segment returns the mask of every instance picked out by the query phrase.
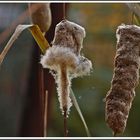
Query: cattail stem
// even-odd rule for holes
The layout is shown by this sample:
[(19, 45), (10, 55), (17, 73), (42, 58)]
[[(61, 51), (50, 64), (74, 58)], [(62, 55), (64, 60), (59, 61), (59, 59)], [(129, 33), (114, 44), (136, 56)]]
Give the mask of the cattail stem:
[(66, 6), (64, 2), (63, 4), (63, 17), (64, 21), (66, 18), (66, 14), (65, 10)]
[(115, 132), (113, 132), (113, 137), (116, 137), (117, 135), (117, 133)]
[(134, 22), (134, 12), (132, 12), (131, 19), (131, 23), (133, 26)]
[(60, 81), (61, 79), (60, 84), (61, 93), (60, 97), (61, 103), (59, 104), (61, 104), (64, 115), (64, 134), (65, 138), (67, 135), (67, 131), (68, 133), (67, 128), (67, 117), (68, 113), (67, 115), (68, 111), (68, 104), (69, 90), (69, 78), (67, 73), (67, 69), (66, 65), (61, 65), (60, 68)]
[(68, 109), (64, 108), (64, 135), (66, 138), (68, 134), (67, 125), (67, 110)]

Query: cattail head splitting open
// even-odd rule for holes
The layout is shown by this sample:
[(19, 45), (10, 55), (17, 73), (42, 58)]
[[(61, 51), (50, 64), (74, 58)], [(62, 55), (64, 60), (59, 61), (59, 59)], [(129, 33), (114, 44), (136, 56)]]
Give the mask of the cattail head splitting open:
[(74, 77), (85, 75), (89, 73), (92, 67), (92, 65), (91, 61), (84, 57), (80, 55), (80, 51), (82, 47), (83, 39), (85, 36), (85, 29), (82, 27), (74, 23), (67, 20), (62, 21), (56, 25), (55, 31), (55, 35), (52, 43), (52, 47), (49, 48), (46, 52), (44, 56), (42, 56), (41, 60), (41, 64), (42, 64), (44, 68), (48, 68), (52, 70), (56, 71), (57, 76), (56, 77), (56, 82), (58, 86), (57, 91), (58, 89), (58, 93), (60, 105), (63, 114), (65, 109), (66, 110), (68, 115), (71, 105), (72, 105), (71, 100), (69, 94), (70, 94), (71, 80)]
[(135, 25), (126, 25), (122, 24), (124, 25), (119, 26), (117, 30), (116, 37), (117, 35), (117, 47), (114, 65), (114, 73), (111, 84), (111, 87), (106, 96), (106, 115), (105, 113), (106, 121), (107, 123), (114, 133), (115, 134), (123, 133), (125, 129), (129, 113), (132, 103), (133, 100), (135, 96), (135, 88), (138, 84), (139, 78), (140, 58), (139, 53), (140, 55), (140, 27), (139, 27)]

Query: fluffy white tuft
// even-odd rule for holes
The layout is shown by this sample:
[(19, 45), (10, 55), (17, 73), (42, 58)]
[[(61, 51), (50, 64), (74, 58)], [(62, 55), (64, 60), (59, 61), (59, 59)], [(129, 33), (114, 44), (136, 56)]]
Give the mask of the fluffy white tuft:
[(92, 69), (92, 65), (91, 61), (84, 57), (85, 56), (80, 56), (79, 58), (79, 62), (76, 69), (74, 75), (73, 73), (73, 77), (83, 76), (86, 75), (90, 74), (90, 73)]
[(47, 50), (45, 55), (43, 56), (42, 57), (40, 62), (44, 68), (50, 68), (52, 70), (57, 70), (58, 68), (61, 64), (65, 64), (70, 71), (76, 68), (76, 67), (78, 63), (78, 57), (74, 54), (70, 48), (57, 46), (54, 46), (52, 47)]
[(67, 67), (68, 73), (69, 71), (72, 75), (72, 77), (75, 77), (82, 76), (90, 74), (90, 73), (92, 69), (92, 65), (91, 61), (86, 58), (83, 56), (79, 56), (79, 57), (74, 54), (71, 50), (70, 48), (55, 46), (52, 47), (48, 49), (50, 50), (47, 50), (46, 54), (43, 56), (42, 57), (40, 62), (44, 68), (48, 68), (52, 70), (54, 70), (58, 72), (60, 65), (65, 64)]

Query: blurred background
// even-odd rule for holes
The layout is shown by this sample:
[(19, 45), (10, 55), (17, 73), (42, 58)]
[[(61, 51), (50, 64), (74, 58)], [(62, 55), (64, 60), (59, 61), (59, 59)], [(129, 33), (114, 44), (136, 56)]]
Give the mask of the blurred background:
[[(108, 90), (109, 90), (113, 72), (113, 65), (116, 47), (116, 30), (119, 25), (123, 23), (127, 24), (131, 24), (132, 13), (128, 8), (126, 4), (118, 4), (114, 3), (110, 4), (94, 3), (68, 3), (66, 11), (67, 19), (83, 26), (86, 31), (86, 39), (85, 37), (82, 53), (93, 62), (93, 71), (90, 76), (74, 79), (72, 81), (72, 87), (92, 136), (93, 137), (107, 137), (112, 136), (112, 132), (105, 123), (105, 104), (103, 101)], [(40, 96), (36, 90), (38, 81), (36, 77), (40, 57), (37, 46), (28, 30), (27, 30), (22, 33), (9, 52), (0, 69), (0, 136), (6, 137), (11, 136), (41, 136), (41, 132), (42, 124), (40, 124), (39, 112), (41, 107), (41, 103)], [(13, 32), (15, 28), (19, 24), (30, 24), (30, 19), (28, 13), (24, 14), (23, 13), (28, 10), (28, 4), (9, 3), (5, 4), (0, 2), (0, 52), (3, 49)], [(52, 77), (47, 73), (46, 84), (49, 88), (49, 99), (47, 136), (52, 137), (63, 137), (63, 117), (60, 112), (58, 98), (57, 100), (56, 86)], [(138, 108), (140, 105), (140, 85), (136, 90), (136, 96), (131, 109), (126, 129), (123, 136), (127, 136), (131, 137), (140, 136), (139, 129), (140, 131), (140, 113)], [(71, 109), (70, 115), (68, 119), (68, 128), (69, 132), (68, 136), (73, 137), (86, 137), (86, 133), (80, 118), (74, 106)], [(49, 31), (51, 35), (47, 34), (49, 41), (50, 43), (52, 40), (55, 26), (62, 18), (62, 4), (53, 4), (51, 6), (53, 23)]]

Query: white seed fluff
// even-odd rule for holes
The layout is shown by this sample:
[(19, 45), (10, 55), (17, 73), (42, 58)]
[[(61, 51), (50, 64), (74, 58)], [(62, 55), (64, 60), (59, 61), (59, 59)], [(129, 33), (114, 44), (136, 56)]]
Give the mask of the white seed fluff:
[(70, 71), (76, 68), (76, 67), (78, 63), (78, 57), (73, 53), (71, 49), (67, 47), (54, 46), (50, 48), (47, 51), (44, 56), (42, 56), (40, 63), (42, 64), (43, 68), (48, 68), (52, 70), (57, 70), (60, 65), (63, 64), (67, 65), (68, 70)]
[(78, 65), (77, 65), (74, 76), (75, 77), (87, 75), (89, 75), (92, 69), (92, 65), (91, 61), (84, 57), (85, 56), (80, 56)]

